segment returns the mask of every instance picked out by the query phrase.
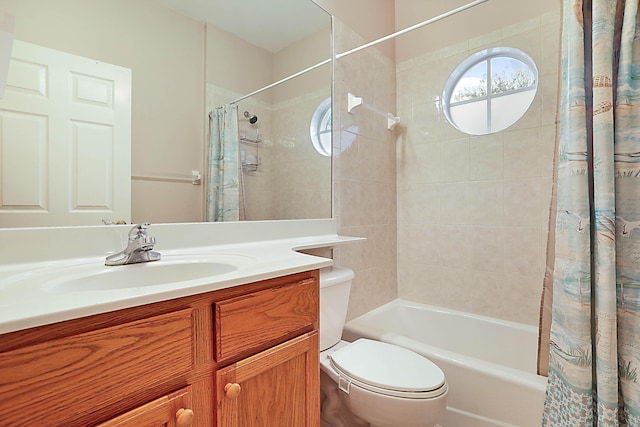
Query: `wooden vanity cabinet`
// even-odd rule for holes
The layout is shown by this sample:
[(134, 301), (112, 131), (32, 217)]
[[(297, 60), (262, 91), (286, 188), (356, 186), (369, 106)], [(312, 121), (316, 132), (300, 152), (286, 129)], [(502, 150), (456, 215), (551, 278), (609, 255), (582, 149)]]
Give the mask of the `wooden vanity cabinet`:
[[(250, 354), (239, 361), (217, 370), (216, 375), (217, 427), (256, 427), (265, 426), (292, 427), (317, 426), (319, 422), (319, 362), (319, 349), (317, 325), (319, 303), (317, 279), (310, 278), (304, 280), (222, 301), (215, 304), (216, 346), (216, 357), (219, 362), (234, 360)], [(300, 336), (304, 330), (313, 330)], [(296, 337), (284, 342), (283, 338)]]
[(204, 427), (233, 426), (252, 427), (273, 426), (284, 427), (319, 426), (319, 367), (318, 330), (319, 302), (318, 271), (316, 270), (197, 295), (131, 308), (0, 335), (0, 426), (69, 427), (143, 427), (147, 426)]

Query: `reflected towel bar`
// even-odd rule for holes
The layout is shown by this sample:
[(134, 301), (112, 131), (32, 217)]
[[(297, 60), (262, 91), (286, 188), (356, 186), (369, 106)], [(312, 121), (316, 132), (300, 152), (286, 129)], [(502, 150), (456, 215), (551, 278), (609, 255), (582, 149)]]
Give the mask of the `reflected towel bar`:
[(191, 175), (177, 175), (179, 174), (168, 176), (170, 175), (132, 175), (131, 178), (133, 180), (148, 181), (165, 182), (188, 183), (194, 185), (201, 185), (202, 177), (200, 171), (193, 170)]

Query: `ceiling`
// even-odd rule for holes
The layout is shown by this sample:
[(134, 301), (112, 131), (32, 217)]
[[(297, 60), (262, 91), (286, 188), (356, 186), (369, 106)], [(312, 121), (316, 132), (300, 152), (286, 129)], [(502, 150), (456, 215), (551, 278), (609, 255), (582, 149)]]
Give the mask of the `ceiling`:
[(330, 15), (310, 0), (157, 0), (166, 6), (198, 21), (210, 23), (221, 29), (231, 33), (254, 45), (275, 53), (288, 46), (293, 42), (302, 39), (330, 26)]

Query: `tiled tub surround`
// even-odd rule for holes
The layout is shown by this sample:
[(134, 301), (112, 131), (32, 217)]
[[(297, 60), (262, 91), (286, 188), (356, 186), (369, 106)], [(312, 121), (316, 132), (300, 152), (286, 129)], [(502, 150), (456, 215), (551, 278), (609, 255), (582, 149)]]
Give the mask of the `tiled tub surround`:
[[(305, 254), (297, 251), (330, 247), (362, 239), (337, 236), (335, 220), (315, 220), (211, 223), (171, 224), (151, 225), (147, 234), (156, 238), (155, 249), (167, 258), (181, 254), (192, 258), (222, 256), (243, 259), (237, 270), (214, 276), (179, 282), (138, 287), (127, 287), (116, 283), (116, 289), (100, 290), (51, 291), (46, 285), (50, 281), (69, 273), (68, 267), (84, 264), (103, 266), (105, 257), (124, 248), (130, 225), (115, 226), (8, 229), (0, 229), (0, 240), (4, 243), (0, 248), (0, 333), (4, 333), (105, 312), (177, 298), (324, 267), (332, 264), (331, 259)], [(120, 271), (144, 268), (145, 264), (110, 267)], [(36, 285), (35, 279), (43, 281), (43, 285)]]
[[(505, 27), (489, 34), (397, 64), (398, 114), (404, 121), (397, 143), (398, 223), (398, 294), (402, 298), (534, 325), (537, 324), (541, 286), (544, 272), (547, 229), (551, 191), (558, 73), (559, 25), (559, 11)], [(529, 110), (517, 123), (501, 132), (484, 136), (470, 136), (455, 129), (446, 119), (442, 111), (441, 96), (445, 82), (455, 67), (472, 53), (494, 46), (508, 46), (518, 48), (532, 57), (539, 70), (538, 92)]]

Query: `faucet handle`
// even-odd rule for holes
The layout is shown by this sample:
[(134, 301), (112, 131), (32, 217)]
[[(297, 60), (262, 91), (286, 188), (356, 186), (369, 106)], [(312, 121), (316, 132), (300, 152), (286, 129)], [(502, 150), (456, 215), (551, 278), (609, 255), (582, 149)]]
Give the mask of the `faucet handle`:
[(156, 239), (147, 235), (147, 230), (151, 223), (142, 223), (134, 226), (129, 230), (127, 246), (120, 252), (107, 256), (105, 261), (105, 265), (112, 266), (156, 261), (161, 259), (161, 254), (157, 252), (153, 251), (155, 245)]
[(130, 241), (132, 241), (141, 238), (146, 239), (147, 237), (147, 230), (151, 224), (149, 223), (142, 223), (136, 225), (129, 230), (128, 237)]

